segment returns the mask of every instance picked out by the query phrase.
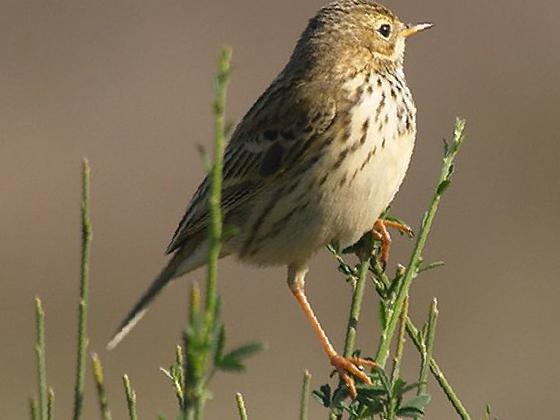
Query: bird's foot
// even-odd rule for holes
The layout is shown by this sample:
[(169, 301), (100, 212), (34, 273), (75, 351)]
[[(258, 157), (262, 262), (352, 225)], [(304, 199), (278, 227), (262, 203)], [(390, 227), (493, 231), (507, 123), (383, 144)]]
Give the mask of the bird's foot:
[(377, 366), (376, 362), (372, 360), (355, 357), (345, 357), (335, 354), (330, 357), (330, 361), (340, 375), (341, 380), (345, 383), (348, 388), (351, 398), (354, 399), (357, 397), (357, 391), (354, 379), (355, 376), (360, 382), (370, 385), (372, 384), (371, 380), (361, 368), (366, 367), (373, 368)]
[(380, 259), (384, 269), (387, 264), (389, 257), (390, 249), (392, 240), (387, 228), (389, 227), (394, 228), (400, 231), (401, 233), (406, 234), (411, 238), (415, 237), (412, 229), (408, 226), (404, 224), (397, 222), (389, 220), (378, 219), (375, 223), (372, 231), (374, 236), (377, 240), (381, 241), (381, 252)]

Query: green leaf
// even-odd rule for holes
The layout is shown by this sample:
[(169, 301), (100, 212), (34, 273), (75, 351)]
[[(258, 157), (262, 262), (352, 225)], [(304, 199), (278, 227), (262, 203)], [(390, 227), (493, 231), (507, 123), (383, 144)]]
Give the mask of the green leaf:
[(400, 417), (416, 418), (424, 415), (424, 411), (411, 407), (403, 407), (398, 410), (397, 411), (397, 416)]
[(426, 406), (430, 401), (431, 399), (430, 395), (426, 394), (421, 394), (417, 396), (416, 396), (401, 406), (400, 409), (404, 410), (405, 409), (415, 410), (423, 412)]
[(438, 186), (437, 190), (437, 194), (440, 195), (444, 193), (444, 192), (448, 187), (451, 181), (448, 179), (443, 180)]
[(331, 388), (329, 384), (324, 384), (318, 389), (320, 390), (314, 390), (312, 393), (313, 397), (317, 399), (323, 406), (329, 408), (331, 404)]
[(426, 383), (417, 382), (403, 386), (400, 390), (398, 395), (402, 396), (403, 395), (406, 393), (415, 389), (418, 389), (420, 386), (425, 384)]
[(390, 396), (392, 395), (390, 382), (389, 379), (382, 368), (378, 367), (375, 370), (378, 375), (381, 382), (388, 395)]
[(332, 396), (332, 406), (337, 407), (344, 408), (348, 406), (345, 402), (346, 398), (348, 398), (349, 394), (348, 388), (345, 386), (339, 386), (334, 392)]
[(218, 330), (214, 341), (215, 345), (214, 354), (214, 365), (217, 365), (219, 362), (223, 357), (223, 353), (225, 342), (225, 328), (223, 324), (222, 324), (218, 326), (217, 330)]
[(381, 330), (385, 330), (387, 326), (387, 310), (385, 302), (381, 299), (380, 298), (379, 305), (379, 315)]
[(374, 400), (370, 400), (368, 403), (364, 404), (367, 408), (367, 409), (362, 418), (368, 418), (368, 419), (375, 415), (382, 413), (384, 410), (385, 403), (384, 401)]
[(387, 395), (387, 391), (383, 386), (377, 385), (357, 384), (356, 387), (358, 391), (358, 397), (362, 396), (369, 397), (374, 397), (385, 396)]
[(217, 369), (228, 371), (244, 371), (245, 367), (242, 362), (245, 359), (254, 354), (263, 350), (264, 348), (263, 344), (258, 342), (253, 342), (240, 347), (228, 353), (220, 358), (215, 364)]
[(394, 383), (392, 388), (394, 396), (399, 396), (403, 394), (402, 390), (406, 385), (406, 380), (405, 382), (402, 378), (398, 378)]

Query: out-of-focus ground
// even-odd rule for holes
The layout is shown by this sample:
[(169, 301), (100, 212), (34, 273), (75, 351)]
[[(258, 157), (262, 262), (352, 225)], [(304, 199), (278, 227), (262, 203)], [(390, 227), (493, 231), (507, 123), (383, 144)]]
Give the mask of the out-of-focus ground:
[[(98, 351), (104, 363), (114, 418), (124, 418), (125, 410), (120, 374), (128, 372), (136, 389), (142, 418), (152, 418), (160, 412), (173, 419), (176, 398), (157, 367), (169, 365), (185, 316), (188, 281), (204, 279), (200, 271), (167, 290), (138, 328), (112, 353), (103, 347), (121, 317), (164, 263), (163, 251), (203, 173), (196, 144), (211, 145), (211, 82), (217, 49), (226, 42), (234, 48), (234, 70), (228, 109), (230, 118), (237, 121), (282, 67), (307, 20), (323, 1), (219, 1), (213, 2), (5, 1), (0, 2), (0, 193), (0, 405), (4, 418), (22, 419), (27, 417), (27, 398), (35, 388), (33, 296), (42, 296), (47, 314), (48, 377), (57, 394), (57, 417), (68, 418), (72, 396), (79, 255), (79, 159), (87, 155), (93, 168), (92, 192), (94, 236), (91, 273), (90, 349)], [(437, 28), (410, 41), (405, 69), (419, 108), (417, 149), (407, 178), (394, 205), (394, 211), (417, 227), (439, 172), (443, 137), (449, 136), (455, 114), (468, 118), (468, 135), (452, 185), (444, 199), (425, 255), (428, 260), (445, 259), (446, 266), (422, 276), (412, 287), (412, 317), (422, 323), (432, 296), (438, 296), (440, 311), (435, 356), (476, 419), (489, 401), (501, 420), (557, 417), (560, 379), (557, 301), (560, 297), (558, 242), (560, 132), (559, 128), (560, 4), (549, 1), (432, 1), (386, 3), (406, 21), (434, 21)], [(213, 384), (214, 398), (208, 405), (208, 419), (235, 418), (234, 392), (244, 392), (251, 419), (295, 419), (303, 369), (313, 372), (313, 387), (324, 383), (330, 370), (318, 344), (287, 289), (283, 269), (256, 270), (229, 260), (221, 262), (220, 288), (231, 346), (256, 338), (267, 342), (270, 350), (250, 360), (247, 375), (218, 374)], [(337, 348), (341, 348), (351, 292), (325, 251), (316, 257), (308, 281), (309, 296)], [(359, 345), (370, 355), (378, 339), (374, 290), (368, 287), (359, 338)], [(430, 419), (455, 418), (442, 393), (431, 383), (434, 400), (427, 411)], [(412, 242), (396, 237), (391, 264), (405, 263)], [(89, 374), (85, 419), (98, 418), (92, 383)], [(418, 363), (415, 352), (410, 349), (405, 360), (405, 377), (414, 379)], [(312, 403), (312, 419), (325, 416), (318, 404)]]

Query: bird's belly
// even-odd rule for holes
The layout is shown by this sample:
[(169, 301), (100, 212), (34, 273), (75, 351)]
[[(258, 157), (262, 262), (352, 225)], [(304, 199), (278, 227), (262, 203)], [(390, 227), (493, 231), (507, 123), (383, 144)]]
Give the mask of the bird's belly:
[[(343, 172), (333, 179), (330, 187), (337, 191), (325, 204), (328, 220), (333, 236), (332, 240), (339, 241), (344, 247), (353, 244), (366, 232), (372, 228), (375, 221), (391, 202), (398, 190), (405, 176), (412, 154), (414, 143), (414, 135), (408, 135), (386, 143), (384, 147), (378, 144), (374, 154), (369, 156), (373, 149), (366, 150), (349, 159), (346, 172), (346, 178), (350, 175), (350, 179), (341, 186), (341, 179), (345, 176)], [(369, 162), (353, 176), (357, 168), (361, 168), (365, 160)]]

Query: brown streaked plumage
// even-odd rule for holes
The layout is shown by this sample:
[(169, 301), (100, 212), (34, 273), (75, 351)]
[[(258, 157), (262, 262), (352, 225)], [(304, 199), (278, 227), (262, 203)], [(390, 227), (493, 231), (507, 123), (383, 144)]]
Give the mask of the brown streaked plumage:
[[(242, 261), (260, 266), (283, 265), (288, 266), (288, 282), (291, 290), (317, 333), (330, 360), (349, 387), (351, 395), (357, 394), (351, 374), (366, 383), (370, 381), (357, 365), (371, 366), (373, 362), (360, 359), (345, 359), (336, 353), (314, 314), (304, 294), (304, 280), (309, 261), (316, 251), (332, 241), (349, 246), (375, 226), (388, 244), (384, 222), (376, 220), (393, 199), (405, 175), (412, 153), (416, 129), (416, 109), (403, 73), (404, 45), (407, 37), (432, 25), (406, 26), (386, 8), (369, 0), (337, 0), (322, 8), (311, 20), (301, 36), (287, 65), (247, 113), (233, 133), (225, 152), (222, 207), (225, 225), (236, 225), (239, 233), (224, 242), (221, 256), (235, 255)], [(108, 346), (113, 347), (125, 336), (145, 312), (149, 304), (169, 281), (205, 264), (207, 256), (208, 199), (209, 181), (207, 177), (195, 193), (167, 249), (173, 255), (169, 263), (125, 319)]]

